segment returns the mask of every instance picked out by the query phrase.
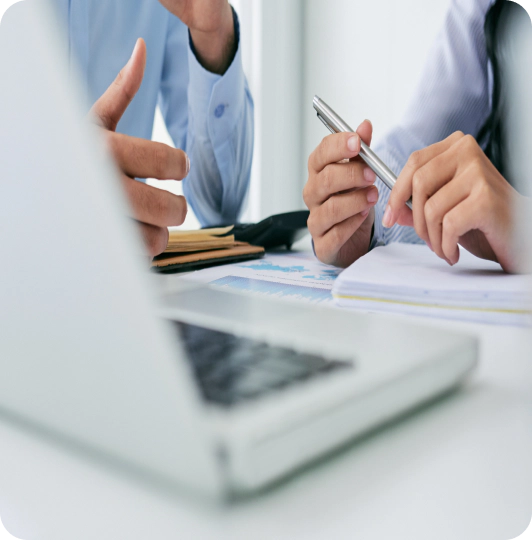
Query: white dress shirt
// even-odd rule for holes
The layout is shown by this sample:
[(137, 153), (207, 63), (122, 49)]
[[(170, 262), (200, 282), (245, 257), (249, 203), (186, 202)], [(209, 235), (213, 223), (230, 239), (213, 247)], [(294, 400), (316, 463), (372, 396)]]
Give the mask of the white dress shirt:
[[(458, 130), (476, 137), (490, 114), (493, 83), (492, 69), (487, 54), (484, 26), (487, 13), (496, 0), (452, 0), (443, 28), (432, 47), (420, 81), (407, 112), (399, 125), (374, 147), (376, 152), (395, 173), (399, 174), (413, 152), (441, 141)], [(392, 242), (423, 243), (412, 228), (397, 225), (390, 229), (385, 229), (381, 223), (390, 193), (381, 181), (377, 179), (380, 196), (376, 209), (375, 226), (372, 247), (388, 244)]]

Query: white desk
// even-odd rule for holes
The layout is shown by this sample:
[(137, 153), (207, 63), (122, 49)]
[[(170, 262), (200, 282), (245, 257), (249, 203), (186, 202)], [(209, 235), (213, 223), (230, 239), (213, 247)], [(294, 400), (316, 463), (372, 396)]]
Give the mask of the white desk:
[(100, 464), (92, 462), (42, 440), (0, 418), (0, 507), (3, 519), (13, 533), (24, 539), (76, 540), (201, 538), (286, 539), (338, 538), (428, 540), (506, 540), (518, 536), (530, 522), (532, 511), (532, 349), (529, 332), (516, 328), (470, 325), (436, 321), (423, 321), (478, 334), (481, 340), (481, 365), (472, 382), (464, 391), (359, 442), (265, 494), (231, 507), (209, 508), (189, 500), (159, 492)]

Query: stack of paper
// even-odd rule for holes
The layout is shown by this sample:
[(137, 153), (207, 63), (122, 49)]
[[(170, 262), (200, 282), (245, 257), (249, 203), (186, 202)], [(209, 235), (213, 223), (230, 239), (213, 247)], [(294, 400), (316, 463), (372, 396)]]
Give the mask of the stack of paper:
[(264, 254), (264, 248), (236, 241), (234, 235), (228, 234), (232, 231), (233, 226), (215, 229), (187, 231), (169, 227), (169, 239), (166, 251), (152, 260), (152, 267), (160, 272), (169, 273), (191, 271), (215, 265), (226, 264), (232, 262), (246, 261), (261, 258)]
[(392, 244), (374, 250), (341, 273), (333, 288), (333, 295), (338, 305), (374, 311), (382, 311), (504, 324), (530, 324), (532, 307), (530, 276), (505, 274), (498, 264), (476, 258), (465, 250), (461, 250), (460, 262), (454, 267), (450, 267), (446, 262), (440, 259), (425, 245)]
[(233, 235), (226, 236), (233, 228), (233, 226), (223, 228), (202, 230), (181, 230), (173, 228), (169, 228), (169, 240), (165, 253), (185, 253), (227, 248), (235, 246), (235, 239)]

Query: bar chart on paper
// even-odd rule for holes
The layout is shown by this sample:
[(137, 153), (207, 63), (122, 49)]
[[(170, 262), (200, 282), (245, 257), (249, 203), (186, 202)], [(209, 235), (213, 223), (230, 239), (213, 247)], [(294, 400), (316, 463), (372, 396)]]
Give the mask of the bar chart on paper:
[(190, 279), (198, 280), (220, 288), (260, 295), (317, 304), (333, 304), (331, 292), (334, 282), (340, 273), (339, 269), (322, 264), (311, 255), (305, 254), (292, 254), (290, 255), (267, 255), (263, 260), (231, 265), (203, 270), (190, 275)]

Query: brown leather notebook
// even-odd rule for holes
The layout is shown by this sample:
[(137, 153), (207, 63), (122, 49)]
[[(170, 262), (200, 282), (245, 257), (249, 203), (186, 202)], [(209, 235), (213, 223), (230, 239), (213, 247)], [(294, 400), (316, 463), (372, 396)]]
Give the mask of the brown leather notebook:
[(265, 250), (261, 247), (255, 246), (242, 242), (235, 242), (233, 247), (190, 253), (164, 253), (155, 258), (152, 263), (152, 268), (156, 271), (162, 273), (174, 273), (197, 270), (203, 268), (224, 264), (232, 263), (256, 259), (263, 257)]

